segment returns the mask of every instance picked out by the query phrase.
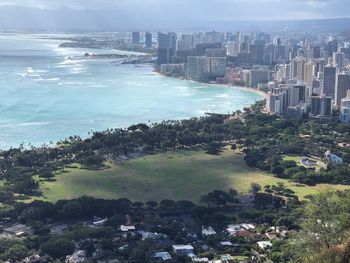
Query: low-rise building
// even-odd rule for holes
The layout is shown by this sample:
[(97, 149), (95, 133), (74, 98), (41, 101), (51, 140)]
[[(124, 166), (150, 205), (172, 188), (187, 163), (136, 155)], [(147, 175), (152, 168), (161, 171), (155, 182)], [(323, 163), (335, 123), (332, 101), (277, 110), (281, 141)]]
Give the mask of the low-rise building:
[(341, 164), (343, 163), (343, 159), (340, 157), (336, 155), (331, 153), (332, 152), (328, 150), (325, 154), (325, 159), (329, 162), (327, 163), (336, 164)]
[(178, 244), (180, 245), (174, 245), (172, 246), (174, 253), (176, 253), (178, 255), (188, 255), (193, 254), (194, 249), (193, 246), (189, 245), (184, 245)]
[(156, 252), (153, 257), (154, 258), (158, 260), (166, 261), (171, 260), (172, 260), (172, 258), (169, 252), (163, 251), (159, 252)]
[(20, 237), (32, 234), (32, 232), (31, 228), (25, 225), (21, 224), (16, 224), (14, 225), (13, 225), (3, 229), (4, 234), (6, 235), (10, 235), (18, 237)]
[(210, 226), (206, 227), (202, 226), (202, 236), (208, 236), (215, 235), (216, 233), (216, 231)]
[(68, 255), (66, 258), (65, 262), (68, 263), (80, 263), (85, 262), (86, 258), (86, 252), (83, 250), (79, 250), (77, 251), (72, 255)]
[(121, 231), (124, 232), (135, 231), (136, 229), (137, 228), (133, 225), (121, 225), (120, 228)]

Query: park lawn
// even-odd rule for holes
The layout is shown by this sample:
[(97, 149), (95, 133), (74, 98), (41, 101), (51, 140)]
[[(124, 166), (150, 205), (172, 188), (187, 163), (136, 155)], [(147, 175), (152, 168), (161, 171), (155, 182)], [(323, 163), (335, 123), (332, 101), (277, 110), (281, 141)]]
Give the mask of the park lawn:
[(233, 152), (227, 148), (221, 155), (210, 155), (200, 151), (188, 151), (170, 152), (147, 156), (127, 161), (121, 165), (109, 164), (110, 168), (102, 170), (90, 170), (75, 168), (66, 168), (65, 172), (57, 174), (54, 182), (40, 182), (40, 189), (43, 193), (41, 199), (53, 202), (62, 199), (71, 199), (86, 195), (93, 196), (97, 198), (113, 199), (126, 197), (134, 201), (144, 201), (152, 200), (159, 201), (163, 199), (188, 200), (198, 202), (201, 196), (216, 189), (223, 190), (234, 188), (243, 193), (248, 193), (251, 183), (257, 183), (262, 186), (272, 185), (282, 181), (288, 187), (295, 191), (300, 198), (326, 190), (341, 190), (347, 188), (346, 186), (319, 185), (315, 187), (301, 187), (287, 180), (276, 178), (256, 169), (249, 168), (245, 163), (242, 155)]
[(283, 160), (288, 161), (294, 161), (298, 164), (296, 165), (303, 165), (300, 162), (300, 161), (302, 158), (302, 156), (294, 155), (284, 155), (282, 156)]

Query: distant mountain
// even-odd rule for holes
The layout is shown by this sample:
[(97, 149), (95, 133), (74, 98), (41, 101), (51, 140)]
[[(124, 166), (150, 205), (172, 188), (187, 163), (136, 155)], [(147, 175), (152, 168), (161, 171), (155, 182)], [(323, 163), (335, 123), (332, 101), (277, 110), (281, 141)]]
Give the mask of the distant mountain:
[(45, 30), (70, 31), (104, 31), (111, 30), (116, 31), (147, 30), (152, 31), (163, 30), (186, 31), (209, 30), (233, 31), (237, 30), (248, 31), (254, 30), (273, 31), (302, 30), (302, 32), (313, 31), (324, 31), (341, 32), (350, 28), (350, 18), (336, 19), (312, 20), (268, 21), (199, 21), (179, 16), (175, 16), (163, 18), (146, 15), (139, 17), (132, 13), (120, 12), (117, 10), (79, 10), (67, 8), (63, 8), (54, 10), (42, 9), (18, 6), (2, 6), (0, 9), (0, 30), (32, 30), (41, 31)]

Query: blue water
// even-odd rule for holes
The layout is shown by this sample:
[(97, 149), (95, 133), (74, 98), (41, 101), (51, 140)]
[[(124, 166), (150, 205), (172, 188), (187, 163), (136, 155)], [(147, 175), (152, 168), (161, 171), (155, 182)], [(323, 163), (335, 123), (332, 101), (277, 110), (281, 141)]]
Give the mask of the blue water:
[[(18, 146), (22, 143), (38, 146), (44, 143), (56, 142), (72, 135), (88, 136), (89, 131), (104, 130), (108, 128), (127, 127), (131, 124), (142, 122), (146, 123), (155, 122), (167, 119), (180, 119), (203, 115), (205, 112), (226, 113), (251, 105), (255, 101), (261, 99), (261, 95), (238, 89), (200, 84), (184, 80), (163, 77), (153, 73), (153, 67), (147, 66), (121, 65), (117, 59), (85, 59), (83, 54), (92, 50), (58, 48), (60, 41), (43, 39), (38, 35), (8, 34), (0, 34), (0, 150)], [(98, 51), (107, 53), (116, 52), (110, 50)]]

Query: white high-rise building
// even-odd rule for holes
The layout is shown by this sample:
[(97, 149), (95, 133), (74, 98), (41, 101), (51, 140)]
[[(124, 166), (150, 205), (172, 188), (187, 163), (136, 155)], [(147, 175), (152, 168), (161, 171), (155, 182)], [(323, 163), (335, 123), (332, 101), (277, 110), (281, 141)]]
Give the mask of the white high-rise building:
[(227, 43), (227, 55), (232, 56), (236, 56), (238, 54), (239, 50), (239, 44), (236, 42), (231, 41)]
[(312, 85), (315, 75), (315, 65), (311, 62), (309, 62), (304, 65), (304, 82), (309, 86), (307, 87), (312, 87)]
[(293, 59), (292, 58), (291, 65), (291, 77), (298, 80), (303, 81), (304, 79), (305, 62), (305, 58), (300, 56)]

